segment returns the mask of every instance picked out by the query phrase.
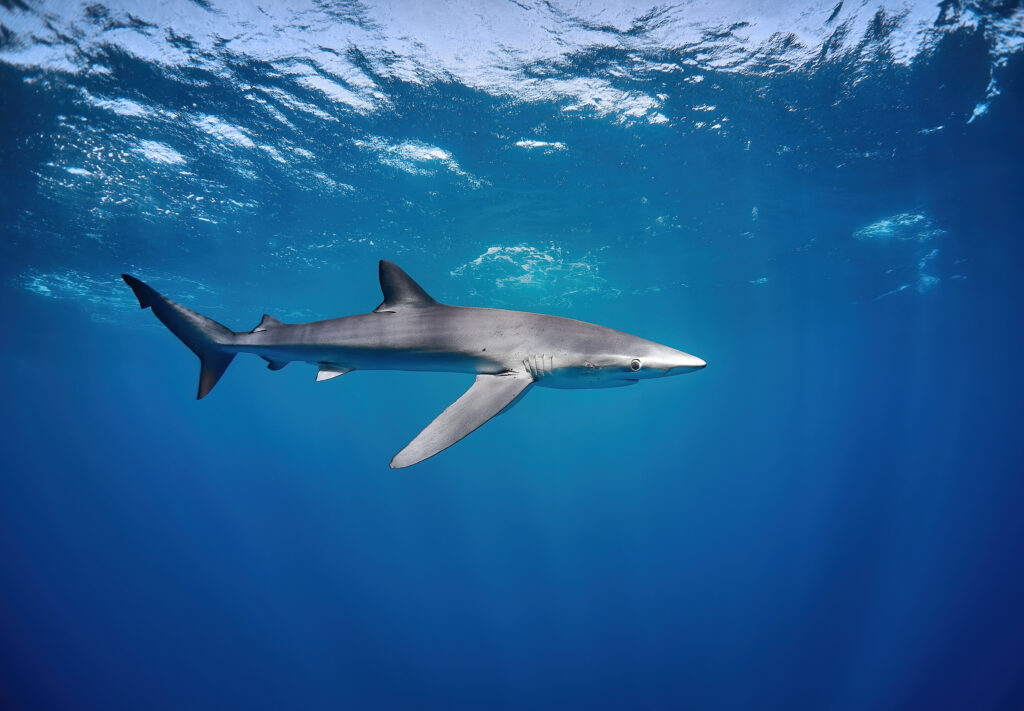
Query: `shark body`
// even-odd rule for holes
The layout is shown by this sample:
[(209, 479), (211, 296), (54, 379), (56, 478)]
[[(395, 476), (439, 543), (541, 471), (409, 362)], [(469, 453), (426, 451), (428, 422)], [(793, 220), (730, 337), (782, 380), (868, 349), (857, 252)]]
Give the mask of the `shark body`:
[(449, 306), (438, 303), (394, 263), (381, 260), (379, 270), (384, 301), (371, 313), (300, 324), (285, 324), (267, 314), (251, 332), (234, 332), (214, 321), (173, 302), (131, 275), (122, 275), (144, 308), (151, 307), (158, 318), (201, 358), (198, 399), (209, 393), (237, 353), (252, 353), (266, 359), (271, 370), (278, 370), (294, 360), (317, 365), (317, 381), (327, 380), (355, 370), (397, 370), (474, 373), (475, 383), (391, 460), (391, 468), (409, 467), (451, 446), (496, 415), (512, 406), (534, 385), (557, 388), (597, 388), (633, 385), (639, 380), (693, 372), (706, 366), (702, 359), (663, 345), (595, 324), (543, 314), (496, 309)]

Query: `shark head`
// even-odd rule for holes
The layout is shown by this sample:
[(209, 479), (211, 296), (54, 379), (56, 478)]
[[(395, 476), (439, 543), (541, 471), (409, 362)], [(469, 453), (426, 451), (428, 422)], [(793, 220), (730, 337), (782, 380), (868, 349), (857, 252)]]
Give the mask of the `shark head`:
[(674, 375), (679, 375), (697, 371), (706, 367), (706, 362), (698, 357), (670, 347), (655, 343), (645, 342), (643, 346), (635, 349), (639, 353), (631, 358), (625, 367), (633, 378), (656, 378)]
[(673, 348), (627, 334), (600, 327), (591, 327), (583, 340), (588, 347), (580, 348), (551, 373), (552, 378), (539, 378), (538, 384), (550, 387), (571, 388), (603, 388), (633, 385), (642, 380), (651, 379), (694, 372), (707, 366), (703, 359)]
[(585, 363), (584, 368), (589, 366), (597, 371), (594, 375), (600, 380), (614, 381), (618, 380), (635, 381), (657, 378), (694, 372), (707, 366), (703, 359), (673, 348), (638, 338), (629, 338), (628, 347), (619, 352), (597, 356)]

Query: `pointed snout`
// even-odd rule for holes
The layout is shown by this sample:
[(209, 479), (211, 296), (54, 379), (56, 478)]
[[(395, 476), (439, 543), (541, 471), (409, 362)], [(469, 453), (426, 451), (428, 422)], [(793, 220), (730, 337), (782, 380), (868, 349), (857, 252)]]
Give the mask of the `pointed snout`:
[(667, 374), (671, 375), (682, 374), (696, 371), (702, 369), (707, 365), (704, 360), (696, 356), (680, 352), (680, 355), (674, 361)]
[(662, 347), (659, 353), (655, 354), (645, 362), (645, 366), (656, 372), (656, 376), (677, 375), (696, 371), (706, 367), (706, 362), (698, 357), (672, 348)]

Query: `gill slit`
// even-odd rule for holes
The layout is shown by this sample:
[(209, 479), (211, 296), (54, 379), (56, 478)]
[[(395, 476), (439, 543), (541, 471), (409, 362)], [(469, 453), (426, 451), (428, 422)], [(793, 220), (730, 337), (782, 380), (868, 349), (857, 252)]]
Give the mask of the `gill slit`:
[(536, 379), (544, 376), (549, 375), (553, 372), (553, 356), (549, 354), (530, 354), (522, 360), (524, 367), (529, 374)]

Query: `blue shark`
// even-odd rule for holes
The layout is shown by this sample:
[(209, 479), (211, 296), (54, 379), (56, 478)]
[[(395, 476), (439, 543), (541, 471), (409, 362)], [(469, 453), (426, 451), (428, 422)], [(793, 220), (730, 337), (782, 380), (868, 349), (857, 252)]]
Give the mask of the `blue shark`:
[(286, 324), (267, 314), (251, 332), (237, 332), (168, 299), (132, 275), (122, 275), (143, 308), (151, 308), (159, 320), (200, 358), (199, 400), (212, 390), (236, 355), (245, 352), (265, 358), (271, 370), (278, 370), (294, 360), (316, 366), (316, 381), (326, 381), (357, 370), (395, 370), (469, 373), (475, 376), (474, 384), (390, 460), (392, 469), (412, 466), (455, 444), (495, 416), (515, 405), (534, 386), (569, 389), (632, 386), (640, 381), (694, 372), (707, 366), (702, 359), (679, 350), (600, 325), (538, 313), (440, 304), (393, 262), (383, 260), (378, 264), (383, 301), (373, 312), (308, 323)]

